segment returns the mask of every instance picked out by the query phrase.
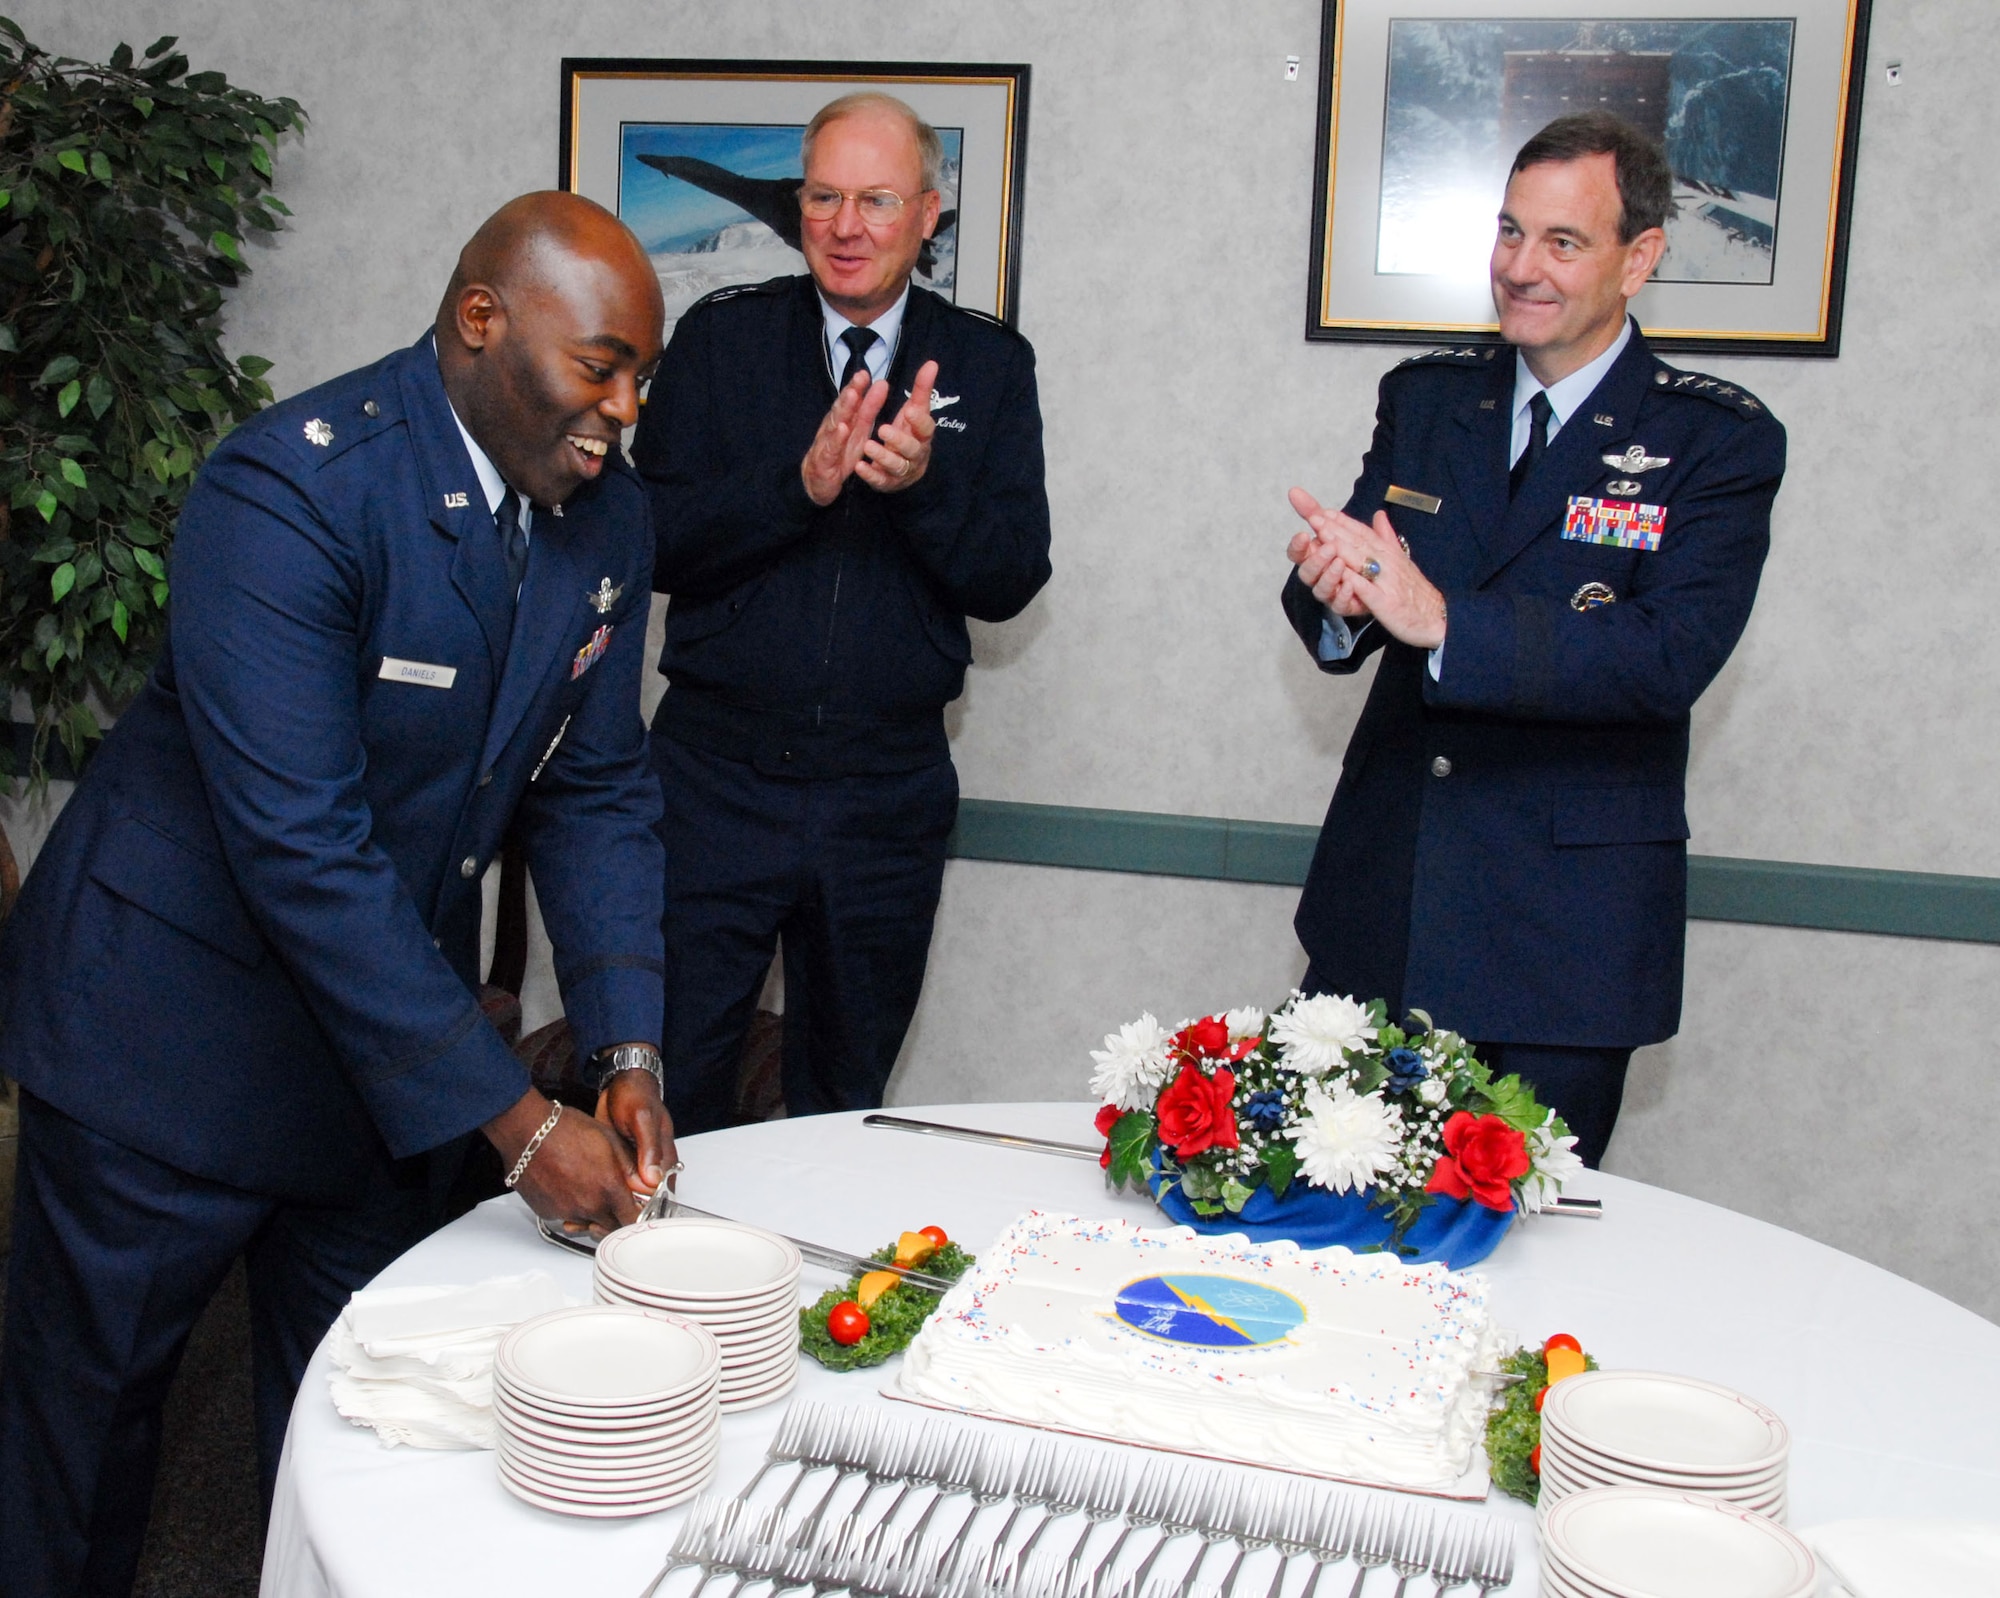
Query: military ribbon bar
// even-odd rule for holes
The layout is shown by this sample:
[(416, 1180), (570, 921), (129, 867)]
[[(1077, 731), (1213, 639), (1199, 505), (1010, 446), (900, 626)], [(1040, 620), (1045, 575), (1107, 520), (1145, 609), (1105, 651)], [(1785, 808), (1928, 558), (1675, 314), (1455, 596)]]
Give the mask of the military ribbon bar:
[(1658, 550), (1668, 514), (1664, 506), (1572, 495), (1569, 499), (1562, 539), (1653, 552)]
[(581, 648), (574, 659), (570, 676), (572, 680), (580, 676), (594, 664), (604, 653), (613, 630), (612, 625), (606, 624), (598, 627), (587, 644)]

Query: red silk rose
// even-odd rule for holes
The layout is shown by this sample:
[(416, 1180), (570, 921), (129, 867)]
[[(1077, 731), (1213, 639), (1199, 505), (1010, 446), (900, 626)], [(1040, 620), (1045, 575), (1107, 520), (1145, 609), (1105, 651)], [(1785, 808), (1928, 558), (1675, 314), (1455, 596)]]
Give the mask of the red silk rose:
[(1162, 1093), (1156, 1108), (1160, 1140), (1172, 1145), (1179, 1157), (1186, 1160), (1211, 1148), (1235, 1149), (1240, 1141), (1231, 1104), (1235, 1083), (1233, 1071), (1219, 1069), (1212, 1078), (1206, 1076), (1194, 1065), (1186, 1064), (1175, 1081)]
[(1446, 1120), (1442, 1132), (1446, 1153), (1438, 1159), (1425, 1190), (1461, 1200), (1471, 1198), (1490, 1209), (1505, 1211), (1513, 1209), (1512, 1182), (1528, 1173), (1531, 1164), (1524, 1135), (1498, 1115), (1477, 1116), (1461, 1110)]
[(1207, 1059), (1223, 1060), (1232, 1063), (1239, 1061), (1255, 1050), (1261, 1040), (1256, 1034), (1231, 1044), (1226, 1018), (1217, 1014), (1190, 1023), (1171, 1037), (1170, 1046), (1173, 1056), (1184, 1061)]
[[(1124, 1112), (1115, 1104), (1108, 1103), (1100, 1107), (1095, 1120), (1095, 1128), (1099, 1135), (1108, 1139), (1113, 1128)], [(1108, 1140), (1106, 1146), (1100, 1157), (1100, 1167), (1109, 1169), (1112, 1153)]]

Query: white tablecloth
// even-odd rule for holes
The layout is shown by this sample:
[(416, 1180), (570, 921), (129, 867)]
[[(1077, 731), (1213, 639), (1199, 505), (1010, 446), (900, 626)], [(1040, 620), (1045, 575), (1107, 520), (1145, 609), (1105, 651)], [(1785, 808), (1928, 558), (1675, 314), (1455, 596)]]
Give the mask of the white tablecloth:
[[(1567, 1329), (1605, 1365), (1684, 1372), (1733, 1386), (1772, 1406), (1792, 1428), (1792, 1525), (1864, 1517), (2000, 1520), (2000, 1328), (1907, 1281), (1795, 1234), (1679, 1195), (1588, 1172), (1570, 1190), (1605, 1200), (1605, 1220), (1522, 1220), (1483, 1266), (1499, 1320), (1530, 1341)], [(292, 1418), (267, 1545), (263, 1598), (373, 1598), (550, 1593), (636, 1598), (660, 1564), (683, 1512), (618, 1522), (571, 1519), (523, 1505), (499, 1486), (492, 1454), (387, 1449), (333, 1411), (324, 1346), (309, 1369)], [(863, 1128), (858, 1115), (782, 1121), (686, 1139), (680, 1193), (692, 1204), (812, 1240), (865, 1253), (907, 1229), (936, 1222), (975, 1252), (1025, 1207), (1160, 1221), (1149, 1202), (1106, 1192), (1099, 1170), (1081, 1161)], [(524, 1203), (510, 1196), (487, 1204), (415, 1248), (381, 1275), (381, 1285), (466, 1283), (536, 1267), (552, 1271), (579, 1300), (590, 1297), (590, 1261), (542, 1242)], [(1092, 1142), (1090, 1104), (1006, 1104), (905, 1110), (913, 1116), (1082, 1143)], [(753, 1475), (783, 1404), (727, 1419), (716, 1491), (733, 1492)], [(1536, 1592), (1531, 1510), (1495, 1492), (1486, 1506), (1441, 1506), (1448, 1513), (1487, 1513), (1514, 1521), (1521, 1558), (1509, 1595)], [(807, 1360), (798, 1398), (873, 1403), (886, 1369), (836, 1376)], [(806, 1268), (814, 1295), (835, 1278)]]

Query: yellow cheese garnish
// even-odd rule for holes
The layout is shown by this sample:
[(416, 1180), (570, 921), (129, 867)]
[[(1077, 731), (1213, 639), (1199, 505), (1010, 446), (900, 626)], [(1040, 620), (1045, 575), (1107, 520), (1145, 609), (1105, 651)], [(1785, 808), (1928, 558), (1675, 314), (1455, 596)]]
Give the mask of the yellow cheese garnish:
[(913, 1267), (928, 1259), (937, 1249), (931, 1239), (918, 1232), (905, 1231), (899, 1236), (894, 1256), (895, 1263), (907, 1267)]
[(1548, 1384), (1552, 1386), (1567, 1377), (1583, 1374), (1587, 1369), (1585, 1357), (1581, 1352), (1563, 1347), (1557, 1347), (1546, 1352), (1545, 1359), (1548, 1375)]
[(865, 1308), (872, 1307), (878, 1298), (901, 1279), (897, 1273), (889, 1271), (873, 1271), (862, 1275), (855, 1291), (855, 1300)]

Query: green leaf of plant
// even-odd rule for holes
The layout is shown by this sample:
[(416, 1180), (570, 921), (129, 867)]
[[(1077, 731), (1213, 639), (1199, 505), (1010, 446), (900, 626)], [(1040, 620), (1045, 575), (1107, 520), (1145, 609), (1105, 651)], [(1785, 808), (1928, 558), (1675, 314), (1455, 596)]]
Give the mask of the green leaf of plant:
[(221, 155), (210, 151), (205, 157), (205, 161), (218, 180), (226, 179), (226, 163)]
[(109, 622), (121, 643), (128, 642), (129, 612), (122, 601), (114, 601)]
[(1124, 1113), (1113, 1126), (1108, 1139), (1112, 1157), (1108, 1172), (1109, 1179), (1115, 1187), (1143, 1185), (1155, 1136), (1154, 1116), (1142, 1110)]
[(91, 174), (100, 181), (110, 183), (113, 178), (113, 170), (108, 159), (102, 151), (93, 151), (89, 159)]
[(141, 549), (133, 549), (133, 558), (138, 567), (149, 576), (158, 579), (165, 577), (165, 568), (159, 557), (149, 550)]
[(1299, 1163), (1295, 1145), (1289, 1141), (1271, 1143), (1266, 1146), (1262, 1162), (1266, 1173), (1267, 1183), (1274, 1198), (1283, 1199), (1296, 1175)]
[(81, 175), (86, 173), (87, 169), (85, 159), (81, 152), (73, 148), (58, 151), (56, 159), (60, 165)]
[(164, 610), (166, 606), (169, 592), (168, 584), (164, 581), (158, 581), (153, 586), (151, 591), (154, 604), (159, 609)]
[(66, 418), (81, 398), (82, 388), (80, 381), (73, 379), (59, 391), (57, 398), (58, 415)]
[(238, 264), (243, 264), (237, 240), (228, 233), (218, 230), (211, 234), (209, 242), (219, 253)]
[(115, 48), (110, 58), (110, 64), (114, 70), (123, 71), (130, 69), (134, 59), (132, 50), (129, 44), (121, 42)]
[(11, 191), (0, 189), (0, 209), (5, 209), (11, 200)]
[(144, 59), (150, 61), (165, 54), (177, 43), (177, 36), (163, 36), (154, 42), (145, 52)]
[(52, 602), (59, 604), (71, 590), (75, 583), (76, 573), (74, 565), (66, 562), (56, 568), (51, 577), (51, 585)]
[(260, 378), (272, 369), (273, 363), (267, 359), (254, 355), (245, 355), (237, 359), (235, 365), (244, 375), (254, 378)]
[(66, 354), (57, 356), (50, 360), (37, 380), (37, 386), (51, 386), (61, 384), (76, 376), (81, 366), (76, 357)]
[(253, 167), (266, 178), (272, 177), (272, 168), (269, 154), (262, 143), (253, 143), (250, 148), (250, 160)]
[(66, 480), (78, 488), (88, 487), (87, 477), (82, 467), (74, 459), (63, 458), (60, 464), (61, 473)]
[(101, 372), (94, 372), (86, 384), (85, 397), (93, 418), (101, 418), (113, 402), (116, 396), (114, 388)]
[(10, 325), (0, 324), (0, 352), (14, 353), (18, 351), (18, 344), (16, 332)]
[(149, 120), (155, 107), (155, 103), (150, 97), (138, 96), (133, 99), (132, 104), (142, 117)]

